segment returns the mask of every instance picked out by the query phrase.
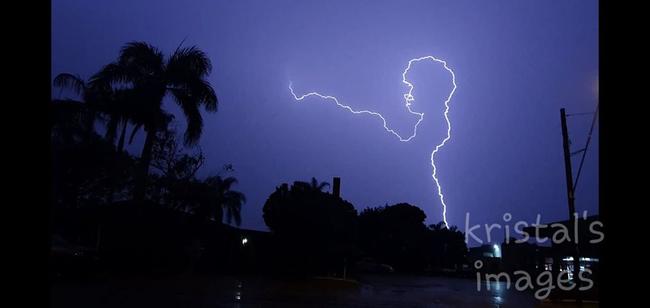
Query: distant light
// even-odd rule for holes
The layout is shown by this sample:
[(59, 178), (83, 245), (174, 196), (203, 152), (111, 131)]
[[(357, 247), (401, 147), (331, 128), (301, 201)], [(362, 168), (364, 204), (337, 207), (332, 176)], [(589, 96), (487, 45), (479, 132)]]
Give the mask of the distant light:
[(499, 258), (501, 258), (501, 254), (499, 245), (495, 244), (493, 246), (494, 253), (494, 257)]
[[(597, 258), (584, 257), (580, 257), (579, 259), (580, 261), (591, 262), (599, 262), (599, 259)], [(566, 257), (561, 260), (565, 261), (572, 261), (574, 260), (573, 257)]]
[(248, 241), (248, 239), (244, 237), (242, 240), (242, 245), (246, 245)]

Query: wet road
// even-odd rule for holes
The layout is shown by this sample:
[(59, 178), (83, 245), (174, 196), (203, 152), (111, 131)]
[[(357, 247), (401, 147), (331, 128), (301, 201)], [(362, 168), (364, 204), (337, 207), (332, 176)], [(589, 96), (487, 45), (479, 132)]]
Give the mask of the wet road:
[(465, 279), (395, 275), (368, 275), (360, 278), (359, 283), (355, 283), (322, 279), (300, 280), (282, 280), (263, 277), (196, 277), (170, 280), (130, 279), (112, 279), (101, 282), (73, 283), (56, 283), (52, 290), (52, 307), (59, 307), (206, 307), (387, 307), (535, 307), (539, 303), (530, 292), (520, 292), (512, 288), (508, 290), (503, 283), (492, 283), (489, 291), (482, 284), (481, 291), (477, 291), (476, 281), (472, 279)]

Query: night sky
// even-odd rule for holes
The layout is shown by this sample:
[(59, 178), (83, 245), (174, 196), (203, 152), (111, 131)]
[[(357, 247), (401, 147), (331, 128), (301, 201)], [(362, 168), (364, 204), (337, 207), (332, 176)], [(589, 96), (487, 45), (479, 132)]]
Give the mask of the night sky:
[[(568, 113), (593, 112), (598, 102), (598, 1), (589, 1), (268, 1), (119, 1), (53, 0), (52, 5), (52, 76), (67, 71), (88, 78), (103, 65), (116, 59), (120, 48), (128, 41), (146, 41), (169, 55), (184, 39), (184, 45), (196, 45), (211, 58), (214, 68), (209, 78), (220, 100), (218, 113), (204, 114), (205, 125), (200, 145), (208, 160), (200, 174), (205, 176), (219, 172), (224, 163), (232, 163), (240, 185), (234, 187), (246, 194), (242, 227), (266, 230), (261, 209), (268, 195), (281, 183), (315, 178), (330, 182), (333, 175), (342, 177), (342, 196), (360, 209), (405, 201), (420, 207), (427, 213), (427, 224), (442, 221), (442, 210), (431, 175), (429, 154), (445, 135), (444, 99), (452, 88), (450, 77), (440, 64), (419, 63), (410, 71), (409, 80), (415, 85), (413, 111), (426, 112), (416, 138), (405, 144), (383, 129), (381, 121), (371, 116), (355, 115), (315, 97), (296, 103), (288, 89), (290, 80), (297, 94), (314, 91), (338, 97), (345, 104), (382, 113), (394, 129), (407, 136), (417, 119), (406, 111), (402, 95), (409, 89), (400, 80), (409, 59), (430, 55), (445, 60), (456, 74), (457, 89), (450, 103), (452, 137), (436, 156), (438, 174), (448, 206), (448, 223), (464, 230), (466, 213), (470, 213), (470, 223), (500, 223), (505, 212), (512, 213), (513, 221), (524, 220), (532, 223), (539, 212), (543, 223), (568, 218), (559, 109), (565, 107)], [(576, 192), (576, 209), (594, 214), (598, 211), (598, 129), (597, 125)], [(573, 151), (583, 147), (592, 118), (588, 115), (568, 118)], [(177, 131), (185, 130), (183, 117), (170, 98), (164, 106), (177, 115)], [(138, 155), (144, 139), (142, 135), (129, 150)], [(572, 160), (577, 171), (579, 155)], [(495, 231), (498, 240), (503, 237), (502, 231)]]

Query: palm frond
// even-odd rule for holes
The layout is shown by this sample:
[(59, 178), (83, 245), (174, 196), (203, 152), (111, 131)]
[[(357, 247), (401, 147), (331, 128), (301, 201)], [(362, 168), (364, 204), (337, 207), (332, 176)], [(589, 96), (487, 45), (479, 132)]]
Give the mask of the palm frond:
[(58, 123), (66, 121), (78, 121), (80, 122), (86, 112), (86, 106), (82, 102), (74, 100), (67, 99), (65, 100), (52, 100), (50, 104), (50, 108), (52, 123)]
[(187, 145), (194, 145), (199, 139), (201, 135), (203, 126), (203, 121), (196, 98), (185, 91), (178, 89), (171, 89), (172, 95), (184, 114), (186, 119), (187, 125), (184, 136), (184, 143)]
[(67, 73), (61, 73), (56, 76), (53, 81), (53, 86), (61, 88), (68, 88), (74, 91), (75, 93), (80, 95), (83, 94), (86, 88), (86, 84), (84, 80), (78, 75)]
[(209, 82), (205, 80), (200, 79), (198, 80), (194, 80), (187, 84), (193, 96), (196, 96), (200, 103), (205, 106), (206, 111), (212, 112), (216, 112), (218, 108), (218, 100), (215, 92)]
[(137, 132), (142, 128), (143, 124), (136, 124), (133, 129), (129, 139), (129, 144), (133, 144), (132, 143)]
[(236, 225), (240, 227), (241, 221), (241, 212), (239, 208), (227, 207), (226, 208), (226, 220), (229, 225), (234, 218), (234, 220)]
[(106, 129), (105, 138), (112, 143), (114, 141), (117, 134), (117, 129), (121, 121), (118, 117), (113, 116), (109, 118), (108, 122), (106, 125)]
[(321, 191), (325, 188), (330, 186), (331, 185), (327, 182), (323, 182), (319, 183), (317, 179), (314, 177), (312, 177), (311, 182), (311, 188), (315, 190)]
[(227, 216), (226, 217), (227, 223), (230, 223), (233, 218), (234, 218), (236, 224), (239, 226), (241, 222), (241, 210), (242, 204), (246, 203), (246, 199), (243, 193), (235, 191), (228, 191), (224, 193), (225, 203), (224, 201), (223, 206), (225, 208)]
[(230, 190), (232, 186), (238, 183), (238, 180), (234, 177), (227, 177), (222, 179), (220, 184), (223, 188), (225, 190)]
[(167, 63), (167, 71), (171, 80), (176, 79), (173, 77), (177, 77), (181, 79), (185, 79), (189, 77), (193, 77), (202, 78), (208, 75), (212, 69), (212, 64), (206, 54), (195, 46), (180, 48), (175, 51), (169, 59)]
[(117, 63), (110, 63), (105, 65), (102, 69), (92, 76), (89, 83), (91, 87), (96, 88), (110, 88), (112, 84), (119, 83), (126, 83), (131, 82), (135, 75), (134, 72), (129, 71), (128, 68), (121, 65)]
[(231, 200), (236, 203), (242, 204), (246, 203), (246, 198), (244, 194), (240, 192), (236, 191), (228, 190), (224, 195), (227, 200)]
[(121, 50), (118, 59), (118, 63), (122, 66), (128, 68), (137, 68), (138, 71), (133, 73), (146, 74), (152, 73), (155, 74), (160, 74), (164, 69), (164, 57), (161, 51), (145, 42), (128, 42)]

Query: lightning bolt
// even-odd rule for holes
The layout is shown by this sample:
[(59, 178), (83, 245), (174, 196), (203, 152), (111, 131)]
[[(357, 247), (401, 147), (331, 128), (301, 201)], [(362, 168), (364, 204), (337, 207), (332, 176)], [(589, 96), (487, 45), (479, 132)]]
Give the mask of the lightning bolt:
[(441, 186), (437, 174), (437, 168), (435, 164), (434, 158), (436, 154), (451, 138), (451, 123), (448, 116), (449, 109), (449, 103), (457, 87), (455, 78), (455, 74), (452, 69), (448, 66), (446, 61), (430, 56), (411, 59), (402, 74), (402, 83), (406, 84), (408, 88), (408, 92), (404, 94), (405, 105), (409, 113), (416, 115), (418, 119), (413, 128), (412, 134), (405, 138), (394, 130), (390, 128), (384, 116), (377, 112), (366, 110), (355, 110), (350, 106), (342, 104), (336, 97), (328, 95), (323, 95), (317, 92), (310, 92), (300, 96), (296, 95), (290, 81), (289, 88), (292, 95), (296, 101), (301, 101), (308, 97), (315, 96), (322, 99), (332, 101), (339, 107), (347, 110), (353, 114), (367, 114), (381, 119), (385, 130), (398, 138), (402, 142), (408, 142), (417, 136), (417, 128), (424, 118), (424, 113), (415, 112), (411, 110), (411, 104), (415, 99), (412, 93), (414, 86), (407, 80), (406, 76), (413, 64), (422, 61), (429, 60), (443, 65), (446, 70), (450, 73), (452, 80), (453, 87), (444, 103), (445, 107), (444, 114), (445, 120), (447, 124), (447, 134), (443, 141), (436, 146), (431, 153), (430, 160), (432, 168), (432, 177), (437, 188), (437, 192), (443, 209), (443, 221), (446, 227), (449, 227), (446, 216), (447, 208)]

